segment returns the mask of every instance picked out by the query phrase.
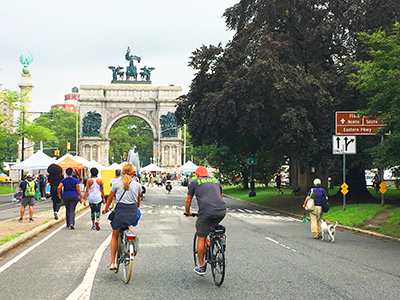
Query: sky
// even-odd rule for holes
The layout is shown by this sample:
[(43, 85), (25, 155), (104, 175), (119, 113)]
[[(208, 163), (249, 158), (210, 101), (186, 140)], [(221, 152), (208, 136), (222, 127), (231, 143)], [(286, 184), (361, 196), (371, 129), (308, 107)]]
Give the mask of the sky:
[(49, 111), (52, 104), (63, 104), (65, 94), (69, 94), (74, 86), (89, 85), (107, 85), (111, 83), (112, 73), (108, 66), (127, 66), (125, 59), (126, 50), (129, 45), (133, 55), (141, 56), (141, 61), (138, 65), (138, 70), (145, 65), (156, 69), (151, 72), (151, 79), (153, 86), (167, 86), (171, 84), (182, 87), (184, 94), (188, 92), (195, 71), (187, 66), (192, 52), (204, 45), (217, 45), (220, 41), (224, 47), (235, 33), (227, 29), (223, 15), (225, 10), (239, 2), (239, 0), (98, 0), (71, 0), (67, 1), (55, 0), (3, 0), (0, 6), (0, 81), (3, 89), (19, 91), (18, 85), (21, 81), (22, 65), (19, 58), (23, 52), (27, 58), (28, 52), (33, 53), (34, 59), (30, 66), (33, 85), (33, 111)]

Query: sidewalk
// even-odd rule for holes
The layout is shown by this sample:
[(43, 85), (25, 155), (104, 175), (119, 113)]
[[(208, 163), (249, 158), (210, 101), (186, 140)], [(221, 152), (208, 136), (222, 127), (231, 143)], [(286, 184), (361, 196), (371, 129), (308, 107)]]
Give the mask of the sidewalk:
[[(38, 235), (46, 230), (51, 227), (59, 224), (65, 222), (65, 208), (63, 205), (58, 213), (59, 219), (54, 221), (54, 215), (52, 210), (44, 212), (37, 213), (33, 215), (34, 222), (29, 222), (29, 214), (26, 210), (23, 222), (18, 221), (19, 218), (12, 219), (0, 222), (0, 239), (5, 237), (23, 232), (23, 234), (16, 238), (0, 246), (0, 257), (9, 251), (18, 246), (22, 244), (26, 241)], [(83, 206), (83, 204), (78, 203), (76, 210), (76, 214), (88, 208), (90, 206)]]

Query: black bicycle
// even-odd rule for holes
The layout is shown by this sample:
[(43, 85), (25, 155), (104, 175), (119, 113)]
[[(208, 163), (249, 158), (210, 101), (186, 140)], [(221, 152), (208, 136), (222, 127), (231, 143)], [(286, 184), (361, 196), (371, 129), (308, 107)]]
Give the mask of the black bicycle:
[[(210, 226), (210, 230), (206, 240), (206, 250), (204, 263), (205, 271), (208, 263), (210, 265), (213, 278), (214, 282), (217, 286), (221, 286), (224, 280), (226, 263), (225, 259), (226, 243), (225, 227), (219, 224), (213, 224)], [(198, 265), (197, 246), (197, 241), (198, 237), (196, 232), (194, 236), (193, 247), (193, 251), (195, 267), (199, 266)], [(196, 212), (191, 214), (193, 217), (197, 216)]]

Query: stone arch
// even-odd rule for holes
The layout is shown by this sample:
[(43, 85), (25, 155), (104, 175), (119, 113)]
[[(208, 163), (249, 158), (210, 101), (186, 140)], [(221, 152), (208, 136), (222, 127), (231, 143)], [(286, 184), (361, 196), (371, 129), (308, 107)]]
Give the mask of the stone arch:
[[(104, 165), (108, 165), (109, 159), (110, 131), (113, 125), (120, 119), (126, 117), (137, 117), (145, 121), (151, 128), (153, 135), (153, 157), (157, 157), (158, 151), (160, 155), (158, 158), (160, 165), (168, 172), (173, 171), (176, 164), (182, 164), (182, 149), (183, 141), (179, 129), (177, 137), (162, 137), (161, 123), (160, 118), (175, 112), (178, 99), (182, 92), (182, 88), (177, 86), (160, 87), (154, 87), (150, 84), (143, 85), (143, 84), (126, 83), (124, 84), (98, 85), (85, 85), (80, 87), (80, 117), (82, 126), (82, 119), (90, 112), (95, 112), (101, 115), (101, 124), (98, 136), (82, 136), (82, 127), (79, 141), (79, 154), (85, 156), (91, 160), (96, 157), (98, 162)], [(169, 151), (167, 156), (162, 156), (164, 146), (168, 146), (168, 149), (175, 149), (173, 152)]]

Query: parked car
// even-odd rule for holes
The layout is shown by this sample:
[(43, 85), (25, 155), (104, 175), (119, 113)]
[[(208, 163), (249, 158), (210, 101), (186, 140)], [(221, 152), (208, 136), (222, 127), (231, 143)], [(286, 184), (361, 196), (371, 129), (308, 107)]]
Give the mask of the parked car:
[(365, 176), (366, 186), (371, 186), (372, 188), (373, 182), (374, 174), (366, 174)]

